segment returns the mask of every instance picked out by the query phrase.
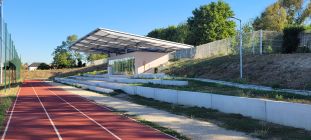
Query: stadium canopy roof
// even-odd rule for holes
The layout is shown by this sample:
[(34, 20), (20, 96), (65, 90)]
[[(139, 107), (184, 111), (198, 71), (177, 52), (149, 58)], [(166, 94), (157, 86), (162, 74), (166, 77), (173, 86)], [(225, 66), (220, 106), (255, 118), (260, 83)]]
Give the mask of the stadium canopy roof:
[(194, 46), (174, 42), (163, 40), (142, 36), (121, 32), (102, 28), (98, 28), (80, 39), (71, 45), (69, 49), (89, 53), (111, 53), (122, 54), (137, 51), (162, 52), (170, 52), (181, 49), (191, 48)]

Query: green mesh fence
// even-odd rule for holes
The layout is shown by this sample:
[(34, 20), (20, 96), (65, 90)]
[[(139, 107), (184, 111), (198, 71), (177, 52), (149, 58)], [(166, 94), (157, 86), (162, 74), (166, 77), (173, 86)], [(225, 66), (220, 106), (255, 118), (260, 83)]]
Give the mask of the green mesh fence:
[(21, 59), (18, 54), (15, 48), (15, 45), (10, 33), (9, 34), (8, 28), (6, 23), (2, 22), (4, 24), (1, 29), (1, 47), (2, 45), (1, 52), (1, 61), (3, 68), (2, 66), (1, 75), (1, 80), (2, 86), (4, 89), (5, 90), (11, 87), (11, 85), (20, 81), (21, 77)]

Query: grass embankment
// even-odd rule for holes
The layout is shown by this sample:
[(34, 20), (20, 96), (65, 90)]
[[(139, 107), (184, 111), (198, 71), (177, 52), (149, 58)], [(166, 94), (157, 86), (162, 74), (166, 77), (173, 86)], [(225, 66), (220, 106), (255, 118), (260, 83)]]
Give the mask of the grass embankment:
[(18, 91), (19, 89), (20, 83), (16, 84), (15, 84), (11, 86), (11, 89), (7, 89), (5, 92), (4, 89), (1, 89), (0, 92), (0, 131), (4, 128), (3, 124), (6, 118), (6, 111), (11, 107), (12, 103), (15, 99)]
[(237, 96), (253, 98), (261, 98), (275, 100), (280, 101), (284, 101), (300, 103), (311, 104), (311, 96), (306, 96), (289, 93), (283, 92), (274, 92), (264, 91), (249, 89), (243, 89), (235, 87), (232, 87), (214, 83), (203, 82), (199, 81), (192, 80), (188, 80), (190, 85), (186, 86), (172, 86), (153, 84), (134, 84), (134, 85), (150, 87), (160, 88), (171, 89), (187, 91), (203, 92), (208, 93), (219, 94), (224, 95)]
[(91, 73), (89, 74), (96, 73), (105, 73), (106, 67), (107, 69), (106, 64), (102, 64), (104, 65), (91, 66), (89, 67), (77, 68), (59, 69), (44, 70), (40, 70), (30, 71), (25, 70), (24, 69), (23, 74), (26, 80), (27, 79), (45, 79), (45, 80), (54, 78), (55, 77), (64, 77), (76, 75), (80, 75), (86, 73)]
[(285, 88), (302, 89), (306, 89), (311, 90), (311, 69), (311, 53), (305, 53), (301, 54), (279, 54), (259, 55), (243, 56), (243, 69), (244, 79), (242, 80), (239, 79), (239, 56), (228, 56), (213, 58), (190, 60), (185, 60), (175, 61), (170, 64), (166, 68), (163, 72), (167, 73), (167, 74), (181, 77), (200, 78), (205, 78), (228, 81), (246, 83), (250, 83), (254, 84), (270, 86), (276, 88)]
[(307, 130), (290, 127), (275, 124), (267, 122), (254, 119), (237, 114), (232, 114), (222, 113), (216, 110), (209, 109), (197, 107), (190, 107), (161, 102), (155, 100), (133, 95), (130, 95), (128, 99), (130, 101), (138, 104), (147, 106), (170, 112), (174, 114), (181, 115), (191, 118), (211, 122), (216, 124), (221, 127), (232, 130), (240, 131), (255, 137), (263, 139), (274, 139), (291, 140), (295, 139), (304, 140), (311, 140), (311, 131), (307, 131)]

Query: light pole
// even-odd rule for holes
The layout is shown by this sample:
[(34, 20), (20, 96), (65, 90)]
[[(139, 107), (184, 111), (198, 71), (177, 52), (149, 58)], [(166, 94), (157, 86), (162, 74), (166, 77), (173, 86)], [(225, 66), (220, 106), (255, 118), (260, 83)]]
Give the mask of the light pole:
[(234, 17), (229, 17), (231, 18), (239, 21), (240, 31), (240, 49), (239, 47), (240, 51), (240, 77), (242, 80), (243, 76), (243, 54), (242, 39), (242, 28), (241, 21), (242, 23), (241, 19)]

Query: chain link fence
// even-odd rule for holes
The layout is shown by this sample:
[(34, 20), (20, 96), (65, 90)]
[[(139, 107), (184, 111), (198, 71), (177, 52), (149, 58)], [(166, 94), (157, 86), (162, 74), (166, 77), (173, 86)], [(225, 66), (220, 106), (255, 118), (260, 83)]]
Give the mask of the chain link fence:
[[(173, 59), (180, 59), (184, 58), (197, 59), (213, 57), (238, 54), (239, 52), (239, 42), (240, 38), (239, 34), (235, 36), (236, 37), (220, 40), (219, 40), (198, 46), (195, 47), (190, 49), (184, 49), (176, 51), (171, 54)], [(276, 53), (280, 53), (282, 49), (283, 36), (283, 32), (267, 31), (259, 30), (261, 31), (256, 31), (242, 34), (243, 46), (243, 54), (248, 55), (263, 54)]]
[(1, 88), (5, 90), (12, 87), (10, 86), (20, 81), (21, 77), (21, 68), (22, 62), (21, 64), (21, 59), (16, 50), (14, 42), (12, 39), (12, 35), (9, 33), (8, 29), (7, 24), (2, 21), (4, 20), (1, 20), (2, 26), (1, 24), (0, 30), (1, 28), (0, 39), (1, 48), (0, 59), (1, 69), (0, 73), (1, 75), (0, 80), (1, 84)]
[(300, 41), (300, 46), (298, 47), (303, 47), (311, 49), (311, 32), (304, 32), (299, 35)]

